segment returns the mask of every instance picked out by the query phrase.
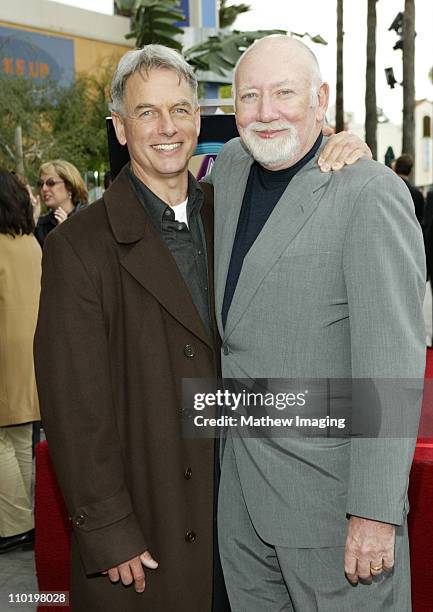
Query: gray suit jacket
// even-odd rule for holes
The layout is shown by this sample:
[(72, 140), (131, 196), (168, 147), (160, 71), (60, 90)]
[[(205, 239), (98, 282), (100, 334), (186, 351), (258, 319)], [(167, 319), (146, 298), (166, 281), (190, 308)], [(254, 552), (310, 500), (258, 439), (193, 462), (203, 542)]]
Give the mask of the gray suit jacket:
[[(223, 376), (229, 378), (401, 378), (423, 379), (425, 363), (425, 336), (422, 307), (425, 285), (425, 261), (421, 231), (415, 217), (410, 195), (402, 181), (383, 165), (366, 159), (335, 173), (324, 174), (317, 168), (317, 156), (305, 165), (292, 180), (245, 259), (224, 329), (220, 319), (226, 279), (240, 209), (252, 159), (236, 138), (225, 145), (216, 162), (210, 179), (215, 189), (215, 268), (217, 321), (223, 342), (222, 361)], [(316, 547), (345, 545), (347, 513), (401, 525), (407, 510), (407, 487), (415, 437), (400, 439), (273, 438), (261, 439), (233, 438), (238, 470), (249, 513), (260, 536), (269, 543), (295, 547)], [(416, 426), (419, 418), (420, 392), (414, 394), (409, 419)], [(386, 410), (394, 411), (394, 401), (388, 402)]]

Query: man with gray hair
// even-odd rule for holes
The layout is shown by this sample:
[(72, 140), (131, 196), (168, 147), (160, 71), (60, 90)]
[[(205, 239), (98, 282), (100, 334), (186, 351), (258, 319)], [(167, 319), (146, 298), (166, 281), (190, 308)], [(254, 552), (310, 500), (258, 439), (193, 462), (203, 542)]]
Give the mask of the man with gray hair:
[[(42, 295), (35, 345), (35, 360), (42, 415), (50, 450), (72, 523), (72, 610), (79, 612), (103, 611), (200, 612), (224, 612), (226, 604), (218, 575), (218, 556), (214, 544), (214, 445), (212, 440), (193, 440), (182, 437), (182, 378), (213, 378), (217, 375), (216, 336), (213, 314), (213, 259), (212, 202), (188, 170), (188, 163), (196, 147), (200, 124), (196, 77), (179, 53), (158, 45), (150, 45), (127, 53), (120, 61), (112, 81), (112, 117), (119, 142), (128, 146), (130, 161), (99, 201), (52, 232), (44, 245)], [(331, 155), (348, 157), (361, 141), (352, 137), (347, 151), (341, 141)]]
[(213, 586), (214, 492), (214, 446), (212, 440), (186, 440), (181, 435), (181, 379), (217, 376), (214, 327), (209, 296), (212, 289), (212, 215), (212, 202), (204, 199), (202, 189), (188, 171), (188, 163), (196, 147), (200, 124), (196, 78), (191, 68), (177, 52), (159, 45), (150, 45), (141, 50), (128, 52), (120, 61), (112, 81), (112, 116), (119, 142), (127, 144), (131, 160), (99, 201), (86, 210), (83, 219), (64, 223), (45, 241), (41, 306), (35, 342), (36, 371), (44, 424), (51, 455), (70, 515), (73, 530), (71, 602), (73, 611), (197, 611), (225, 610), (223, 593), (220, 600)]
[[(392, 437), (358, 439), (326, 433), (323, 437), (277, 436), (271, 431), (247, 433), (237, 429), (229, 429), (223, 452), (218, 514), (220, 554), (232, 612), (293, 611), (297, 612), (410, 611), (410, 575), (406, 521), (408, 477), (412, 459), (419, 416), (420, 392), (425, 366), (425, 334), (422, 312), (425, 278), (422, 236), (408, 191), (387, 167), (367, 159), (333, 174), (320, 173), (316, 163), (325, 144), (322, 134), (330, 87), (322, 81), (316, 58), (303, 43), (284, 36), (262, 38), (246, 51), (236, 67), (234, 82), (236, 119), (240, 138), (230, 141), (220, 152), (211, 174), (215, 195), (215, 286), (216, 314), (222, 342), (222, 373), (224, 379), (261, 380), (301, 379), (308, 395), (308, 380), (326, 390), (321, 402), (313, 386), (309, 401), (328, 417), (332, 397), (333, 379), (373, 379), (373, 389), (381, 389), (381, 379), (393, 379), (393, 389), (406, 378), (416, 385), (405, 412), (404, 395), (386, 396), (379, 419), (394, 426)], [(354, 395), (357, 420), (366, 428), (370, 401)], [(408, 429), (398, 429), (400, 415), (406, 416)], [(335, 393), (337, 403), (347, 396)]]

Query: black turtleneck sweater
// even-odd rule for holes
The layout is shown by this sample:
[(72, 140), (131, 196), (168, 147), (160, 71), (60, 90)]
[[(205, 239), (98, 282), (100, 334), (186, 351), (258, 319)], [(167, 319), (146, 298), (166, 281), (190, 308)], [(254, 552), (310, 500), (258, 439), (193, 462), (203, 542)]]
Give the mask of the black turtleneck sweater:
[(244, 259), (292, 179), (296, 174), (309, 160), (313, 158), (319, 148), (322, 141), (322, 134), (320, 134), (310, 151), (300, 160), (289, 168), (276, 171), (267, 170), (255, 161), (251, 167), (240, 213), (228, 271), (222, 310), (222, 320), (225, 327), (228, 313), (242, 268)]

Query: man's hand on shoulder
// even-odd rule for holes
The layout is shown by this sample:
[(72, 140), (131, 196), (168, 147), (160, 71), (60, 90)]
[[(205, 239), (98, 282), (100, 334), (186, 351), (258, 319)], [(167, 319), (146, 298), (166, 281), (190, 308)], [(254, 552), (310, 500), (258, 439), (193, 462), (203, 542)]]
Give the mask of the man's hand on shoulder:
[(158, 565), (149, 552), (145, 551), (140, 555), (107, 570), (101, 573), (105, 575), (107, 574), (112, 582), (122, 581), (123, 585), (127, 586), (134, 583), (135, 592), (143, 592), (145, 589), (145, 574), (143, 568), (143, 566), (150, 569), (157, 569)]
[(345, 572), (348, 579), (352, 584), (357, 584), (359, 579), (367, 583), (372, 582), (372, 577), (380, 574), (384, 571), (390, 571), (394, 565), (395, 525), (354, 516), (351, 516), (348, 522), (348, 531), (345, 550)]
[(372, 159), (372, 154), (370, 148), (361, 138), (354, 134), (344, 131), (334, 134), (330, 128), (323, 128), (324, 135), (329, 137), (328, 141), (321, 153), (318, 160), (318, 164), (322, 172), (328, 172), (331, 170), (340, 170), (345, 165), (350, 165), (362, 158), (368, 159)]

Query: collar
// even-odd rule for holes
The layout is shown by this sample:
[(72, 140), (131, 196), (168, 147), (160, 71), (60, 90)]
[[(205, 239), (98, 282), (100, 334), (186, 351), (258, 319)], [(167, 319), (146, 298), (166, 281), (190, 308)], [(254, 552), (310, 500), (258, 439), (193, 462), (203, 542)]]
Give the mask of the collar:
[[(160, 229), (165, 219), (165, 212), (172, 209), (167, 203), (160, 198), (143, 183), (132, 171), (129, 164), (127, 170), (127, 176), (140, 202), (156, 228)], [(187, 215), (188, 221), (192, 213), (198, 213), (202, 206), (204, 198), (202, 188), (190, 171), (188, 174), (188, 182), (187, 195), (188, 199), (187, 210)]]
[(127, 166), (124, 166), (108, 189), (103, 193), (103, 199), (106, 209), (109, 222), (115, 238), (119, 243), (130, 244), (137, 242), (143, 238), (150, 222), (150, 220), (143, 207), (139, 205), (138, 198), (136, 193), (129, 179)]

